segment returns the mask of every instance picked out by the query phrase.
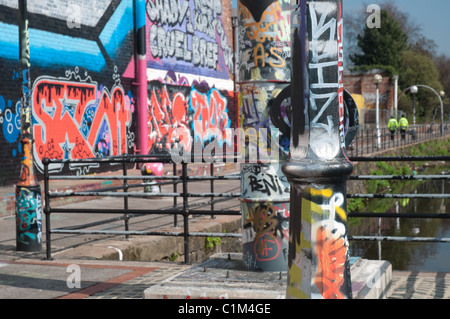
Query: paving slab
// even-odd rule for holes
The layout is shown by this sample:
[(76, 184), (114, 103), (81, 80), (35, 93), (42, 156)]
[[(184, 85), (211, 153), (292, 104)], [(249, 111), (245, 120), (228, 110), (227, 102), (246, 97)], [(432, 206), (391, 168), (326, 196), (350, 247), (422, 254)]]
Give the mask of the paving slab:
[[(211, 256), (209, 260), (194, 266), (189, 269), (145, 290), (144, 299), (286, 299), (287, 272), (256, 272), (243, 269), (242, 253), (222, 253)], [(363, 260), (359, 258), (353, 258), (351, 262), (351, 275), (355, 277), (355, 282), (352, 281), (353, 299), (378, 299), (385, 298), (392, 276), (392, 268), (388, 262)]]

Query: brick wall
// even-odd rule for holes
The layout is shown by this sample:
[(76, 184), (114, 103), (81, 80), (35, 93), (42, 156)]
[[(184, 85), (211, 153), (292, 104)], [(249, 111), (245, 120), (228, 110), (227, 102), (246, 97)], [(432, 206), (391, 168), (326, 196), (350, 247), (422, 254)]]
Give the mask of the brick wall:
[[(35, 157), (37, 170), (42, 172), (42, 160), (45, 156), (56, 158), (77, 158), (120, 154), (133, 151), (135, 122), (136, 117), (133, 82), (134, 72), (134, 21), (132, 0), (89, 1), (48, 0), (44, 1), (28, 0), (28, 9), (31, 70), (31, 77), (33, 88), (31, 105), (34, 121), (33, 129), (35, 141)], [(0, 155), (2, 159), (0, 166), (0, 185), (16, 184), (19, 175), (21, 153), (20, 136), (20, 114), (19, 43), (17, 21), (17, 0), (0, 0), (0, 79)], [(65, 169), (82, 173), (91, 172), (95, 168), (87, 166), (62, 168), (58, 166), (52, 170)]]
[[(376, 86), (373, 82), (373, 77), (377, 72), (373, 71), (368, 73), (361, 74), (357, 73), (348, 73), (344, 74), (344, 88), (352, 94), (359, 94), (363, 96), (365, 101), (365, 109), (375, 109), (376, 99)], [(380, 109), (392, 110), (394, 103), (394, 88), (389, 78), (385, 72), (380, 71), (379, 74), (383, 76), (382, 81), (379, 85), (380, 103)]]

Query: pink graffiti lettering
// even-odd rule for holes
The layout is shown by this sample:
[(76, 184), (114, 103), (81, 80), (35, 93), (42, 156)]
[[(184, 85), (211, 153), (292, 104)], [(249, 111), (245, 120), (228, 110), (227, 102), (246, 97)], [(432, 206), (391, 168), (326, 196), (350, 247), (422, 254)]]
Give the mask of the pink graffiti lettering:
[(190, 151), (192, 147), (192, 142), (188, 126), (187, 105), (186, 99), (183, 93), (179, 92), (176, 93), (171, 101), (166, 85), (159, 92), (155, 89), (152, 90), (149, 108), (149, 123), (150, 127), (149, 142), (149, 152), (153, 149), (162, 150), (162, 149), (169, 150), (175, 145), (179, 143), (184, 146), (186, 151)]

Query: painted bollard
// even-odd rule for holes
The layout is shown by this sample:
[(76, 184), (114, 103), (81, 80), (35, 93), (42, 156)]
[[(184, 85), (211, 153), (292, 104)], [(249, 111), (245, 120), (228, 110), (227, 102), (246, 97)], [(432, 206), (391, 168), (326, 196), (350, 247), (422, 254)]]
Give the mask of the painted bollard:
[(15, 198), (16, 235), (16, 250), (32, 252), (35, 251), (41, 251), (42, 247), (42, 200), (40, 187), (37, 182), (33, 168), (32, 151), (32, 143), (28, 138), (24, 138), (22, 142), (23, 146), (23, 155), (21, 173), (19, 181), (16, 185)]
[(287, 270), (289, 238), (289, 192), (290, 186), (286, 178), (277, 167), (276, 165), (260, 165), (244, 164), (242, 167), (242, 178), (241, 180), (243, 192), (241, 200), (243, 231), (242, 241), (243, 245), (243, 262), (246, 269), (257, 271), (276, 271)]
[[(292, 22), (292, 88), (291, 95), (292, 111), (290, 155), (289, 162), (284, 164), (282, 169), (291, 184), (291, 194), (290, 235), (287, 298), (310, 299), (314, 298), (335, 299), (352, 299), (347, 228), (346, 195), (346, 181), (353, 170), (353, 165), (346, 156), (346, 146), (351, 140), (358, 122), (351, 96), (344, 91), (343, 84), (342, 23), (342, 0), (292, 0), (292, 5), (296, 6)], [(346, 107), (350, 118), (351, 127), (346, 126)]]
[(288, 126), (286, 101), (288, 97), (290, 80), (290, 40), (289, 31), (290, 15), (288, 2), (272, 0), (268, 1), (239, 0), (238, 4), (239, 90), (240, 128), (245, 137), (241, 146), (241, 155), (245, 154), (245, 160), (241, 167), (241, 204), (243, 239), (243, 264), (246, 269), (257, 271), (287, 271), (287, 265), (289, 210), (289, 190), (290, 186), (280, 168), (280, 162), (287, 160), (290, 133)]
[(34, 169), (33, 144), (34, 144), (32, 129), (32, 114), (30, 104), (31, 87), (29, 37), (28, 29), (27, 6), (27, 0), (20, 0), (18, 13), (19, 37), (20, 65), (21, 89), (20, 116), (22, 153), (21, 164), (21, 171), (18, 183), (16, 185), (15, 200), (16, 234), (16, 250), (33, 252), (42, 250), (42, 201), (40, 187)]

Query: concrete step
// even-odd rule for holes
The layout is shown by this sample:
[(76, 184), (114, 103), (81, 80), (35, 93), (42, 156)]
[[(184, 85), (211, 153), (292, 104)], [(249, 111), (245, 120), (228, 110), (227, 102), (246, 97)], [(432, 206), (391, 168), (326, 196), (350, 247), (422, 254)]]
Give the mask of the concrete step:
[[(150, 287), (144, 291), (144, 299), (274, 299), (286, 299), (287, 272), (254, 272), (243, 269), (242, 254), (238, 253), (222, 253), (213, 255), (210, 259), (164, 281), (160, 284)], [(385, 298), (392, 278), (392, 268), (389, 262), (383, 261), (371, 261), (358, 258), (351, 258), (351, 265), (353, 299), (380, 299)]]

